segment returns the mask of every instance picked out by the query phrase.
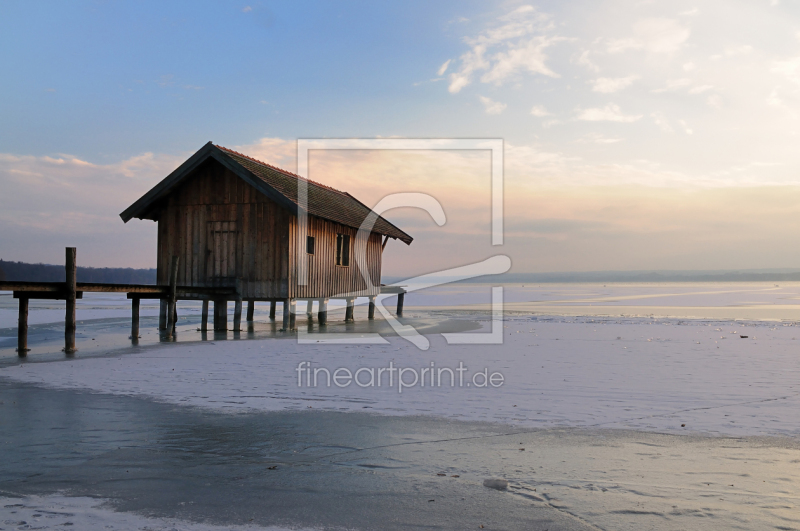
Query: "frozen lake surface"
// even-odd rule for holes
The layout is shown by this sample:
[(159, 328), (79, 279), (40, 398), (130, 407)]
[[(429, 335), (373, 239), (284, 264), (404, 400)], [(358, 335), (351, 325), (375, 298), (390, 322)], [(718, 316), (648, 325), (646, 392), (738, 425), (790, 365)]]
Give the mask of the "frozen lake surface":
[[(266, 319), (267, 307), (257, 306), (256, 323), (240, 333), (202, 335), (197, 329), (199, 304), (181, 304), (177, 343), (164, 343), (156, 328), (156, 305), (144, 307), (140, 345), (130, 347), (128, 302), (116, 296), (89, 297), (78, 304), (79, 354), (68, 360), (59, 351), (63, 340), (58, 303), (31, 303), (31, 355), (19, 362), (13, 349), (14, 328), (0, 329), (0, 372), (3, 443), (14, 450), (3, 466), (1, 494), (20, 497), (0, 505), (0, 522), (30, 518), (41, 504), (60, 504), (89, 518), (157, 518), (129, 524), (156, 529), (184, 525), (383, 529), (431, 526), (446, 529), (583, 529), (725, 529), (798, 528), (800, 401), (797, 322), (800, 285), (618, 285), (506, 286), (502, 345), (447, 345), (440, 332), (487, 333), (488, 286), (458, 285), (408, 295), (405, 323), (418, 326), (431, 343), (427, 352), (390, 333), (386, 345), (299, 344)], [(465, 384), (394, 386), (327, 385), (324, 377), (313, 387), (297, 368), (376, 370), (390, 366), (412, 369), (465, 367)], [(334, 311), (330, 331), (355, 335), (390, 331), (385, 322), (368, 323), (360, 306), (355, 326), (337, 323)], [(475, 372), (503, 374), (499, 387), (469, 385)], [(505, 477), (512, 484), (506, 493), (481, 486), (486, 477)], [(0, 296), (0, 319), (15, 312), (14, 301)], [(315, 337), (316, 327), (300, 315), (297, 323)], [(282, 503), (264, 504), (265, 493)], [(170, 492), (163, 501), (152, 494)]]

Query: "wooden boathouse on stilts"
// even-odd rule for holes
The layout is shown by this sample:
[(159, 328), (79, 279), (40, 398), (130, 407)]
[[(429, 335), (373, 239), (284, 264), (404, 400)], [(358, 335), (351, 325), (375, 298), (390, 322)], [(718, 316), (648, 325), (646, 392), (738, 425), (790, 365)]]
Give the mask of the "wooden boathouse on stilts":
[[(353, 320), (356, 296), (369, 297), (368, 318), (374, 318), (375, 299), (381, 292), (382, 253), (389, 238), (410, 244), (413, 238), (348, 194), (209, 142), (173, 172), (120, 215), (125, 223), (134, 218), (156, 221), (158, 225), (157, 282), (159, 286), (179, 286), (185, 290), (225, 289), (215, 296), (198, 294), (203, 299), (202, 330), (207, 328), (208, 301), (214, 302), (213, 326), (215, 330), (227, 330), (227, 305), (230, 300), (235, 302), (233, 328), (239, 330), (243, 302), (247, 301), (247, 321), (252, 320), (256, 301), (270, 302), (270, 319), (275, 319), (277, 302), (282, 302), (283, 330), (293, 329), (299, 301), (306, 301), (305, 313), (310, 317), (317, 301), (319, 325), (326, 322), (328, 301), (332, 298), (346, 299), (345, 320)], [(166, 328), (174, 314), (175, 292), (162, 301), (161, 328)], [(355, 249), (357, 232), (367, 218), (374, 221), (364, 249)], [(362, 252), (370, 281), (369, 285), (356, 263), (355, 251)], [(397, 315), (402, 315), (404, 290), (389, 287), (382, 292), (398, 293)], [(306, 201), (299, 201), (300, 190), (305, 190)]]
[[(398, 295), (396, 315), (402, 316), (405, 291), (401, 286), (381, 286), (382, 252), (391, 237), (410, 245), (412, 238), (347, 193), (342, 192), (209, 142), (189, 159), (120, 215), (126, 223), (134, 217), (158, 222), (157, 285), (83, 283), (77, 281), (77, 252), (75, 247), (66, 247), (65, 282), (0, 281), (0, 291), (11, 291), (19, 301), (18, 354), (23, 358), (28, 351), (28, 312), (30, 299), (66, 300), (64, 353), (76, 353), (76, 302), (85, 292), (126, 293), (132, 309), (131, 341), (138, 345), (140, 300), (160, 299), (159, 328), (168, 340), (174, 336), (177, 319), (177, 300), (202, 300), (201, 331), (207, 331), (209, 302), (214, 302), (213, 325), (215, 331), (227, 331), (227, 305), (234, 300), (233, 330), (241, 330), (242, 302), (248, 301), (246, 320), (253, 321), (255, 301), (270, 302), (269, 319), (275, 320), (277, 303), (282, 302), (283, 331), (294, 330), (299, 301), (306, 301), (305, 313), (311, 319), (315, 300), (318, 305), (318, 325), (326, 325), (329, 299), (346, 299), (345, 321), (353, 321), (355, 297), (369, 297), (368, 319), (374, 319), (376, 297), (381, 293)], [(366, 219), (373, 222), (363, 249), (356, 249), (358, 231)], [(370, 283), (355, 263), (362, 256)], [(305, 189), (307, 201), (298, 201), (298, 191)]]

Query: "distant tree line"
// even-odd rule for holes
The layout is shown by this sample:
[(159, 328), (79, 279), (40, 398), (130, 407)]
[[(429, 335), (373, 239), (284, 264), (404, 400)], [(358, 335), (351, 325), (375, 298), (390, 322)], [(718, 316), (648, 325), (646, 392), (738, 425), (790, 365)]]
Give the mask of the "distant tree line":
[[(78, 266), (77, 271), (77, 281), (82, 282), (130, 284), (156, 284), (156, 269), (110, 268), (102, 268), (84, 267)], [(5, 261), (0, 259), (0, 281), (65, 282), (65, 270), (63, 265), (35, 264), (21, 262)]]

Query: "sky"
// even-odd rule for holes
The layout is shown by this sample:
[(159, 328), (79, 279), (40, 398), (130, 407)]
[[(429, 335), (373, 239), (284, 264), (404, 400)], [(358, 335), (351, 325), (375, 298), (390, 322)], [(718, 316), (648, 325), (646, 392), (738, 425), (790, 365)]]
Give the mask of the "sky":
[(504, 244), (491, 245), (491, 157), (488, 151), (437, 151), (319, 150), (311, 153), (308, 177), (349, 192), (371, 206), (392, 192), (423, 192), (437, 198), (447, 215), (447, 223), (440, 227), (421, 211), (397, 208), (385, 216), (416, 238), (410, 247), (395, 241), (386, 247), (384, 274), (400, 277), (468, 264), (500, 253), (510, 256), (514, 272), (682, 269), (800, 268), (800, 156), (800, 5), (795, 1), (540, 1), (325, 1), (283, 2), (7, 2), (0, 4), (0, 239), (0, 259), (61, 264), (64, 246), (77, 246), (81, 266), (154, 267), (156, 224), (135, 219), (124, 225), (118, 215), (209, 140), (295, 172), (297, 138), (498, 138), (504, 141)]

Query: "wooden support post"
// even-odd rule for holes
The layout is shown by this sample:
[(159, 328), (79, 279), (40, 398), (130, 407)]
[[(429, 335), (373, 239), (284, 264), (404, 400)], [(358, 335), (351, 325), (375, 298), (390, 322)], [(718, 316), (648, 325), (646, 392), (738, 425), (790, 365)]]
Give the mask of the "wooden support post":
[(171, 260), (169, 280), (169, 288), (167, 316), (167, 338), (171, 339), (175, 331), (177, 317), (176, 304), (176, 291), (179, 260), (179, 256), (173, 256)]
[(275, 320), (276, 312), (276, 308), (277, 302), (275, 301), (270, 301), (270, 304), (269, 319), (274, 321)]
[(296, 300), (292, 299), (289, 304), (290, 312), (290, 330), (296, 329), (296, 318), (298, 305)]
[(167, 299), (160, 299), (159, 324), (158, 330), (165, 331), (167, 328), (167, 319), (168, 303)]
[(18, 347), (17, 349), (19, 357), (25, 357), (28, 350), (27, 345), (28, 319), (29, 298), (19, 297), (18, 340)]
[(321, 326), (326, 324), (327, 318), (327, 309), (328, 299), (320, 299), (318, 305), (318, 324)]
[(402, 292), (398, 294), (396, 315), (399, 317), (403, 315), (403, 310), (404, 298), (405, 292)]
[(139, 333), (140, 311), (140, 298), (134, 298), (131, 300), (132, 306), (132, 312), (131, 335), (131, 339), (134, 344), (138, 343)]
[(313, 300), (309, 299), (307, 302), (306, 313), (309, 322), (312, 320), (313, 316)]
[(234, 309), (233, 327), (233, 331), (237, 332), (241, 330), (242, 303), (242, 299), (235, 300)]
[(66, 247), (66, 254), (65, 268), (66, 272), (66, 301), (65, 324), (65, 344), (64, 353), (69, 354), (76, 352), (75, 342), (76, 326), (76, 248), (72, 247)]
[(209, 302), (207, 299), (202, 301), (201, 320), (201, 331), (206, 332), (208, 328), (208, 320)]
[(248, 301), (247, 317), (246, 317), (248, 322), (252, 322), (254, 319), (254, 313), (255, 301), (251, 300)]
[(368, 319), (370, 320), (374, 320), (375, 310), (376, 306), (375, 303), (376, 297), (374, 296), (369, 297)]
[(215, 299), (214, 302), (214, 331), (227, 331), (227, 300), (221, 299)]
[(354, 321), (354, 306), (355, 298), (346, 298), (346, 306), (345, 321), (347, 322)]
[(283, 302), (283, 331), (289, 331), (291, 323), (290, 320), (290, 300), (286, 298)]

